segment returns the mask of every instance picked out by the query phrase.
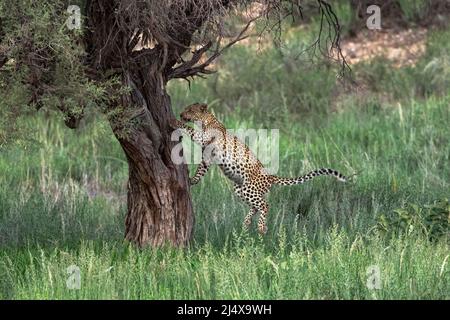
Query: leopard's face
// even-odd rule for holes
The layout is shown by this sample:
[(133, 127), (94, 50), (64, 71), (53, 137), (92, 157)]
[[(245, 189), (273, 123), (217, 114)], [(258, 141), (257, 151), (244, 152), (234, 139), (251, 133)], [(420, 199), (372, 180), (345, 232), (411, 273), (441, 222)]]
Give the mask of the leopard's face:
[(186, 107), (184, 111), (180, 114), (181, 119), (185, 122), (199, 122), (204, 123), (208, 121), (212, 116), (212, 115), (207, 109), (207, 105), (205, 104), (196, 103)]

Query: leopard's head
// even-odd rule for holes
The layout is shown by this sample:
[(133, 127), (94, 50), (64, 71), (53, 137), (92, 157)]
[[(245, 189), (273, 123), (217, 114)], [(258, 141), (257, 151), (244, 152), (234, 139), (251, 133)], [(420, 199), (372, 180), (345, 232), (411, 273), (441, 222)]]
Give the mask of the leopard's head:
[(211, 112), (208, 111), (207, 106), (206, 104), (196, 103), (195, 103), (186, 107), (184, 111), (180, 114), (181, 119), (186, 122), (196, 122), (207, 123), (210, 119), (214, 117)]

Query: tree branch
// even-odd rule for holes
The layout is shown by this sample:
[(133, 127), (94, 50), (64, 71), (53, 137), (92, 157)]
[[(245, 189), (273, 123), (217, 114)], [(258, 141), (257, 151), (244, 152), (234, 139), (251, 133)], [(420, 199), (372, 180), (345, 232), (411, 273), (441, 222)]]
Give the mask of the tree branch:
[(216, 48), (212, 55), (203, 63), (197, 64), (201, 59), (206, 52), (211, 48), (213, 42), (209, 41), (206, 45), (195, 51), (194, 51), (191, 59), (183, 63), (177, 67), (170, 70), (168, 74), (168, 79), (181, 78), (187, 80), (188, 77), (201, 76), (205, 74), (210, 74), (216, 71), (207, 69), (223, 52), (238, 42), (246, 39), (249, 35), (245, 35), (251, 24), (261, 16), (259, 16), (251, 19), (234, 39), (221, 48), (220, 45), (222, 39), (223, 38), (219, 37)]
[[(337, 17), (331, 6), (327, 1), (321, 0), (317, 0), (319, 13), (320, 13), (320, 20), (319, 31), (316, 39), (313, 43), (296, 55), (295, 59), (298, 59), (302, 55), (308, 52), (312, 52), (313, 57), (321, 56), (331, 60), (339, 61), (340, 65), (339, 78), (348, 80), (352, 83), (354, 83), (351, 74), (351, 69), (343, 53), (340, 45), (341, 37), (341, 27)], [(326, 32), (326, 35), (324, 39), (324, 32)], [(315, 54), (318, 50), (320, 54)], [(324, 29), (328, 26), (328, 30)]]

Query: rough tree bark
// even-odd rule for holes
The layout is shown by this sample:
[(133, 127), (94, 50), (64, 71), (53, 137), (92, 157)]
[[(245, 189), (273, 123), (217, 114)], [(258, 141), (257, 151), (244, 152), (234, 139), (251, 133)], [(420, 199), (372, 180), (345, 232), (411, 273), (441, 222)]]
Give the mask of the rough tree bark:
[(191, 237), (193, 225), (193, 212), (189, 190), (187, 167), (183, 165), (174, 165), (171, 159), (171, 150), (174, 144), (170, 139), (171, 131), (167, 124), (172, 115), (170, 100), (164, 88), (158, 85), (158, 80), (148, 74), (142, 73), (132, 75), (127, 75), (125, 80), (133, 89), (129, 97), (124, 97), (125, 105), (138, 108), (133, 118), (128, 119), (134, 123), (128, 132), (117, 132), (116, 123), (111, 123), (114, 131), (127, 157), (129, 169), (128, 194), (128, 208), (125, 226), (125, 238), (141, 246), (145, 245), (160, 246), (166, 242), (178, 246), (185, 246)]
[[(111, 101), (108, 112), (112, 114), (110, 124), (128, 160), (129, 174), (127, 202), (127, 214), (125, 224), (125, 238), (141, 247), (146, 245), (159, 246), (168, 243), (175, 246), (184, 246), (188, 244), (192, 234), (194, 218), (189, 188), (187, 165), (175, 165), (171, 159), (171, 150), (175, 143), (171, 139), (172, 130), (169, 125), (169, 119), (174, 117), (171, 106), (171, 102), (166, 90), (167, 77), (166, 72), (176, 61), (167, 61), (167, 57), (163, 56), (164, 48), (158, 47), (137, 53), (129, 49), (130, 34), (121, 31), (115, 24), (114, 12), (116, 8), (115, 2), (107, 0), (98, 1), (88, 1), (87, 13), (88, 29), (86, 40), (88, 56), (87, 64), (99, 74), (113, 74), (122, 78), (122, 85), (132, 89), (127, 93), (123, 93), (117, 101)], [(160, 67), (166, 64), (166, 68)]]

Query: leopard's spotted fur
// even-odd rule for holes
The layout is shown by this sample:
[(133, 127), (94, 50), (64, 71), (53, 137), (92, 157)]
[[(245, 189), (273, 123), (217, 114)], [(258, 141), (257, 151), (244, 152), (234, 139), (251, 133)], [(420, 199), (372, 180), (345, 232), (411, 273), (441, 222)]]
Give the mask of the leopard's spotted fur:
[[(176, 120), (172, 122), (172, 127), (181, 129), (196, 143), (202, 146), (203, 154), (203, 160), (198, 166), (195, 174), (190, 181), (193, 186), (204, 176), (211, 164), (217, 163), (226, 176), (234, 183), (234, 192), (251, 207), (250, 211), (244, 219), (244, 225), (248, 227), (251, 223), (252, 217), (259, 211), (258, 231), (263, 234), (267, 231), (266, 224), (266, 218), (269, 207), (264, 197), (272, 185), (290, 185), (301, 184), (320, 175), (330, 175), (345, 183), (346, 179), (342, 174), (335, 170), (325, 168), (312, 171), (300, 177), (294, 178), (284, 178), (269, 174), (263, 166), (246, 145), (237, 139), (237, 137), (228, 133), (223, 125), (207, 109), (207, 105), (198, 103), (188, 106), (181, 114), (181, 118), (184, 122)], [(191, 128), (185, 122), (201, 123), (201, 130)]]

